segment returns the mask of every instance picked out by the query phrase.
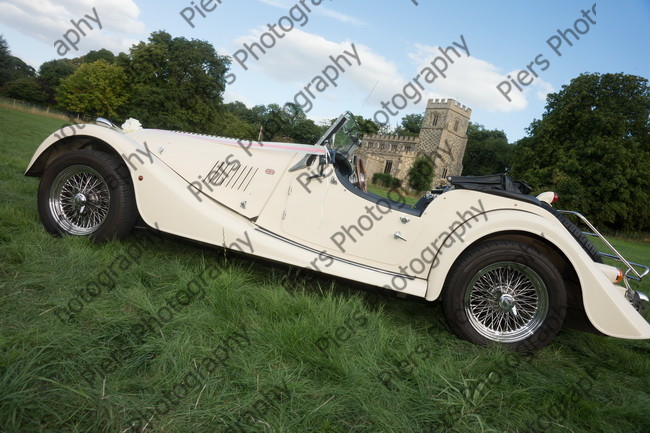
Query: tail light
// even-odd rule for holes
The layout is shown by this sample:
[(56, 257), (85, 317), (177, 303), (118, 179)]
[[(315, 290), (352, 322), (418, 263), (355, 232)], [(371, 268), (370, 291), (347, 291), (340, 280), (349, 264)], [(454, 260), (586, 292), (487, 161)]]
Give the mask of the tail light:
[(615, 281), (613, 282), (616, 283), (620, 283), (622, 280), (624, 276), (624, 274), (622, 270), (621, 269), (617, 269), (618, 273)]
[(624, 274), (622, 270), (613, 266), (608, 265), (601, 263), (595, 263), (602, 271), (611, 282), (616, 284), (621, 282), (624, 277)]
[(537, 198), (541, 201), (545, 202), (551, 205), (559, 200), (559, 198), (558, 194), (552, 191), (547, 191), (538, 195)]

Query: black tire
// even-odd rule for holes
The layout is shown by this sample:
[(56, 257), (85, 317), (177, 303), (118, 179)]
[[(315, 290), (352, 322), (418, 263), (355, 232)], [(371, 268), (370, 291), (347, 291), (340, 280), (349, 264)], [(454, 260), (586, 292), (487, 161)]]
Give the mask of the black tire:
[(564, 282), (559, 272), (547, 257), (531, 246), (519, 242), (499, 240), (486, 242), (472, 247), (461, 256), (449, 272), (442, 293), (443, 312), (450, 327), (459, 337), (482, 346), (497, 343), (515, 351), (534, 352), (546, 346), (557, 334), (561, 328), (566, 314), (567, 296)]
[(597, 248), (593, 244), (576, 225), (563, 214), (559, 212), (546, 203), (542, 205), (557, 218), (578, 242), (594, 262), (603, 263), (603, 259)]
[(68, 235), (87, 236), (98, 242), (124, 238), (131, 232), (137, 220), (138, 215), (130, 172), (121, 159), (100, 151), (92, 150), (76, 150), (60, 156), (47, 166), (41, 178), (38, 191), (38, 207), (40, 218), (46, 230), (55, 236)]

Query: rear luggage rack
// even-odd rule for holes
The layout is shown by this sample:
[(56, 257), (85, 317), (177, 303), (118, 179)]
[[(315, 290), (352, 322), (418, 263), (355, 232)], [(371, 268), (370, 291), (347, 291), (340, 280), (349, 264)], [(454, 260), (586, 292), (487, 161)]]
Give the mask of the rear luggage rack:
[[(624, 275), (626, 277), (624, 280), (628, 278), (632, 279), (636, 281), (641, 281), (650, 271), (650, 267), (626, 260), (614, 247), (595, 227), (588, 219), (578, 212), (563, 210), (557, 210), (557, 212), (567, 215), (574, 215), (580, 218), (593, 232), (589, 232), (583, 231), (583, 234), (587, 236), (596, 237), (600, 238), (605, 244), (614, 254), (598, 252), (604, 257), (622, 262), (628, 268)], [(640, 274), (635, 267), (641, 268), (643, 269)], [(630, 275), (631, 272), (634, 275)]]
[[(587, 232), (583, 231), (583, 235), (600, 238), (605, 243), (614, 254), (599, 252), (601, 256), (622, 262), (627, 267), (622, 280), (626, 289), (625, 297), (638, 312), (650, 323), (650, 300), (646, 294), (632, 289), (629, 283), (629, 278), (640, 282), (650, 271), (650, 267), (636, 263), (630, 262), (623, 257), (600, 232), (596, 229), (594, 225), (589, 222), (588, 219), (578, 212), (562, 210), (558, 210), (558, 212), (567, 215), (574, 215), (581, 219), (593, 232)], [(641, 274), (635, 267), (642, 269)]]
[[(625, 297), (631, 304), (646, 320), (650, 322), (650, 300), (647, 295), (631, 288), (628, 280), (632, 279), (636, 281), (641, 281), (650, 271), (648, 266), (643, 265), (626, 260), (596, 228), (588, 219), (578, 212), (562, 210), (558, 210), (558, 212), (567, 215), (574, 215), (581, 219), (584, 224), (588, 226), (591, 232), (583, 231), (583, 235), (600, 238), (605, 244), (614, 254), (599, 252), (601, 256), (621, 262), (627, 267), (622, 280), (626, 289)], [(635, 268), (642, 268), (641, 273)]]

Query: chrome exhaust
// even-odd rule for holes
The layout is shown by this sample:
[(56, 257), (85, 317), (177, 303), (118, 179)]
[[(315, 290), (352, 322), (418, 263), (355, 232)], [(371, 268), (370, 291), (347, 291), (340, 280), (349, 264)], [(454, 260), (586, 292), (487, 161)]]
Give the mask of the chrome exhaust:
[(628, 290), (625, 295), (625, 296), (631, 304), (639, 313), (646, 321), (650, 323), (650, 300), (646, 294), (642, 292), (634, 290)]

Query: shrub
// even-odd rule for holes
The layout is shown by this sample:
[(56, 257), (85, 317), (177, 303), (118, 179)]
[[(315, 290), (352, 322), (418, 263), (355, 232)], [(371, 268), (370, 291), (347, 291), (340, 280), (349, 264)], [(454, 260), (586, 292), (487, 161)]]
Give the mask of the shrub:
[(431, 189), (431, 185), (434, 177), (434, 165), (430, 160), (424, 157), (418, 157), (411, 168), (408, 173), (409, 179), (409, 186), (416, 191), (425, 191)]
[(401, 187), (402, 181), (398, 179), (387, 173), (374, 173), (372, 179), (372, 184), (378, 185), (389, 188), (397, 188)]

